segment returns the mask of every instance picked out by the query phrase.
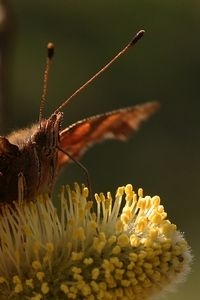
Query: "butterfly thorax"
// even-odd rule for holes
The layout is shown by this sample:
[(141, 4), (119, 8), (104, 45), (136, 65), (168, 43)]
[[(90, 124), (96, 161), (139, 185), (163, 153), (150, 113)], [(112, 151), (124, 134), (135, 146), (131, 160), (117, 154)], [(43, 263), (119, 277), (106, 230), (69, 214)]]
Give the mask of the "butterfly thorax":
[(54, 114), (48, 119), (44, 119), (38, 124), (34, 125), (30, 128), (18, 131), (6, 137), (0, 137), (0, 202), (11, 202), (14, 200), (18, 200), (19, 196), (19, 189), (22, 189), (23, 198), (29, 200), (33, 200), (35, 196), (41, 193), (51, 191), (57, 172), (57, 167), (59, 136), (62, 118), (62, 113)]

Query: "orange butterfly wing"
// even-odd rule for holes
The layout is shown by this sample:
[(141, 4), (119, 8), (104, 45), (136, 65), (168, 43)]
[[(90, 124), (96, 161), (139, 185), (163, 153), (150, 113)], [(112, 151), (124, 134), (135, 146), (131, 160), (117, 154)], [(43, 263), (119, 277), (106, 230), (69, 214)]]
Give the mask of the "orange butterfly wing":
[[(158, 109), (159, 105), (157, 102), (150, 102), (143, 104), (117, 110), (94, 116), (77, 122), (68, 127), (60, 132), (60, 148), (67, 152), (75, 159), (79, 159), (89, 147), (98, 142), (100, 142), (106, 139), (113, 139), (125, 141), (137, 130), (142, 122), (146, 120)], [(59, 150), (58, 157), (58, 168), (60, 168), (63, 164), (67, 163), (71, 159), (64, 153)]]

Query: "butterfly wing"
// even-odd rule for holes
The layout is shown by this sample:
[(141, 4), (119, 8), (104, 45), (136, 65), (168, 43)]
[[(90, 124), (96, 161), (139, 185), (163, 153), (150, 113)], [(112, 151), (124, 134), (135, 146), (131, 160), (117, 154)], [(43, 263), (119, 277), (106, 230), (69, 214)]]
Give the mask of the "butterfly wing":
[[(80, 121), (75, 123), (63, 130), (60, 134), (60, 148), (67, 152), (75, 159), (79, 159), (89, 147), (98, 142), (100, 142), (106, 139), (113, 139), (125, 141), (137, 130), (142, 122), (146, 120), (158, 109), (159, 105), (157, 102), (149, 102), (144, 104), (112, 111), (107, 113), (94, 116)], [(69, 161), (71, 159), (64, 153), (59, 150), (58, 159), (58, 168)]]

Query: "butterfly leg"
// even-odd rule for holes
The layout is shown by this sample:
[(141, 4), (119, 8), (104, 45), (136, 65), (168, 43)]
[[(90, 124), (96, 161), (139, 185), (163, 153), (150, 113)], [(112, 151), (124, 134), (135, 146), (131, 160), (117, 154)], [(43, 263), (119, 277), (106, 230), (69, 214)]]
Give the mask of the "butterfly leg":
[(25, 177), (21, 171), (18, 175), (18, 201), (20, 201), (20, 202), (24, 200), (24, 194), (26, 186), (26, 182)]
[(92, 199), (92, 187), (90, 175), (86, 167), (80, 162), (71, 155), (66, 151), (59, 147), (58, 146), (58, 150), (62, 152), (70, 158), (76, 165), (80, 167), (85, 174), (87, 183), (87, 185), (89, 192), (89, 197), (91, 201)]

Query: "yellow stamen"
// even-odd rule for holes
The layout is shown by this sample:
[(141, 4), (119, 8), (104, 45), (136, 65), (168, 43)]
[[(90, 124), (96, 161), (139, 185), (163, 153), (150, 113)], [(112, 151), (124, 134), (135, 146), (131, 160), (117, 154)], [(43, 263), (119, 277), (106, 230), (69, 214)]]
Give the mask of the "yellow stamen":
[(176, 226), (167, 219), (167, 215), (159, 197), (144, 196), (143, 190), (139, 189), (135, 192), (130, 184), (118, 188), (114, 199), (109, 192), (105, 194), (95, 194), (94, 202), (87, 200), (89, 190), (76, 184), (73, 191), (68, 187), (62, 189), (60, 197), (61, 205), (60, 216), (48, 196), (41, 196), (34, 203), (26, 202), (23, 206), (16, 203), (11, 207), (3, 206), (0, 218), (0, 234), (1, 238), (0, 257), (0, 300), (13, 300), (28, 299), (35, 300), (57, 298), (94, 300), (95, 299), (111, 299), (144, 300), (167, 289), (171, 285), (182, 280), (190, 269), (191, 258), (190, 249), (182, 234), (177, 230)]

